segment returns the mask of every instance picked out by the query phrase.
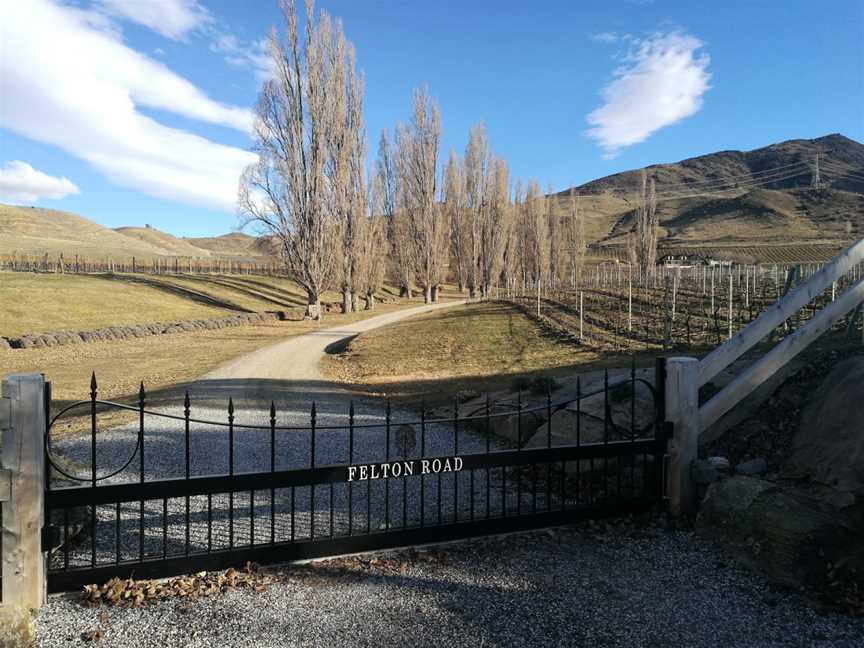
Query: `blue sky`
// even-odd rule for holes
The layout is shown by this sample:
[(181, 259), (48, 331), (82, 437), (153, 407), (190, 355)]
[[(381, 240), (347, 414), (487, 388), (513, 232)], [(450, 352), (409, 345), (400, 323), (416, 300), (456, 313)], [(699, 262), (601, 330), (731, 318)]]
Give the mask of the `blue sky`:
[[(615, 172), (726, 149), (750, 149), (791, 138), (809, 138), (837, 132), (864, 142), (864, 4), (863, 0), (682, 2), (640, 0), (548, 2), (434, 2), (321, 0), (317, 6), (342, 19), (366, 79), (365, 114), (370, 153), (374, 155), (380, 130), (408, 117), (411, 89), (425, 83), (441, 108), (443, 133), (442, 161), (451, 147), (462, 152), (470, 126), (484, 120), (492, 148), (509, 162), (513, 176), (561, 189)], [(30, 0), (0, 3), (0, 201), (74, 211), (109, 227), (149, 224), (177, 235), (218, 235), (238, 226), (233, 204), (239, 171), (253, 159), (248, 131), (252, 108), (268, 65), (260, 42), (272, 25), (282, 25), (276, 0), (112, 0), (83, 1)]]

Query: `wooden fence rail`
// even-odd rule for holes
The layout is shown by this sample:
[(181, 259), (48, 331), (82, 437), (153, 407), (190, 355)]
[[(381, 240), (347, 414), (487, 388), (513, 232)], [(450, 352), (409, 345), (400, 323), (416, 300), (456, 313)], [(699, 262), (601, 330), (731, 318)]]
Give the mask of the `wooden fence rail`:
[[(700, 361), (688, 357), (670, 358), (666, 365), (665, 391), (667, 419), (673, 423), (675, 432), (670, 448), (671, 455), (668, 488), (671, 512), (678, 515), (692, 511), (695, 505), (695, 490), (692, 483), (691, 466), (696, 457), (700, 434), (749, 395), (843, 317), (858, 310), (864, 302), (864, 279), (859, 279), (842, 293), (837, 295), (837, 284), (864, 260), (864, 238), (817, 271), (804, 283), (767, 308), (759, 317)], [(705, 384), (821, 295), (830, 288), (833, 298), (805, 324), (789, 335), (705, 403), (699, 406), (699, 388)]]

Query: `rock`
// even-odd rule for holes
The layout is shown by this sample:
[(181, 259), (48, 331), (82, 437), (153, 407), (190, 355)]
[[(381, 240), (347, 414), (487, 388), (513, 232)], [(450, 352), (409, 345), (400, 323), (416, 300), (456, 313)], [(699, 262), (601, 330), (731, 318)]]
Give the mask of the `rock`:
[(814, 481), (829, 486), (835, 490), (864, 496), (864, 400), (864, 356), (855, 356), (838, 363), (815, 391), (804, 407), (797, 432), (793, 438), (789, 468), (796, 472), (805, 474)]
[(762, 458), (755, 459), (740, 463), (735, 468), (735, 472), (740, 475), (751, 476), (761, 475), (767, 473), (768, 467), (766, 460)]
[(706, 460), (696, 460), (691, 467), (691, 473), (694, 480), (698, 486), (707, 486), (721, 479), (722, 475), (716, 466)]
[(720, 456), (711, 456), (713, 457), (708, 457), (707, 462), (716, 469), (722, 472), (730, 470), (730, 463), (728, 458)]
[(853, 551), (859, 536), (848, 517), (828, 509), (820, 499), (812, 495), (748, 476), (734, 476), (710, 485), (697, 518), (697, 532), (726, 541), (747, 565), (764, 573), (775, 582), (787, 586), (818, 586), (826, 579), (828, 562), (835, 564)]
[(5, 337), (0, 337), (0, 351), (5, 350), (10, 350), (13, 348)]
[(58, 346), (58, 342), (54, 336), (49, 334), (46, 334), (41, 336), (43, 346), (51, 347)]
[(524, 412), (520, 415), (515, 413), (506, 415), (492, 416), (489, 421), (489, 426), (491, 433), (512, 442), (525, 444), (532, 438), (539, 427), (546, 421), (541, 412)]

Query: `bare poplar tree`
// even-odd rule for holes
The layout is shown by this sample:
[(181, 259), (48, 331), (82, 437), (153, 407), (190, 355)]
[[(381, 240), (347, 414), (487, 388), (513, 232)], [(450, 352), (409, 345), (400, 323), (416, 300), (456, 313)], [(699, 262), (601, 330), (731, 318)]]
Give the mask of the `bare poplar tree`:
[(525, 268), (532, 284), (541, 285), (548, 278), (550, 263), (550, 255), (547, 200), (536, 182), (530, 182), (523, 206), (523, 216), (525, 239)]
[(257, 222), (276, 240), (288, 273), (307, 293), (307, 317), (321, 318), (320, 296), (334, 281), (337, 224), (340, 206), (349, 191), (343, 184), (351, 174), (342, 172), (344, 165), (337, 163), (334, 141), (351, 141), (352, 135), (346, 133), (346, 98), (353, 95), (358, 101), (363, 90), (356, 83), (353, 58), (339, 23), (334, 24), (323, 10), (316, 20), (312, 0), (306, 1), (306, 21), (304, 37), (299, 37), (295, 3), (291, 0), (281, 0), (280, 4), (286, 23), (285, 41), (281, 41), (273, 29), (268, 43), (275, 74), (262, 87), (257, 105), (254, 132), (258, 161), (247, 168), (241, 177), (238, 195), (238, 209), (246, 223)]
[(549, 274), (547, 278), (547, 282), (550, 288), (558, 285), (564, 266), (564, 259), (566, 247), (566, 236), (561, 217), (559, 202), (551, 185), (547, 190), (547, 197), (545, 202), (548, 227), (549, 253)]
[(397, 214), (398, 204), (398, 180), (396, 172), (396, 153), (391, 145), (387, 130), (383, 129), (379, 141), (378, 155), (374, 171), (374, 183), (378, 197), (375, 209), (379, 210), (386, 220), (386, 230), (390, 248), (389, 267), (391, 275), (400, 288), (400, 296), (410, 298), (413, 281), (413, 268), (410, 239), (406, 231), (404, 220)]
[(397, 127), (398, 156), (397, 161), (398, 193), (401, 210), (404, 215), (412, 248), (415, 278), (424, 291), (424, 299), (427, 304), (436, 301), (439, 286), (444, 280), (449, 250), (448, 241), (449, 232), (445, 212), (437, 202), (437, 163), (440, 145), (440, 115), (437, 107), (424, 89), (414, 91), (412, 119), (409, 125)]
[(482, 263), (481, 258), (482, 250), (483, 222), (488, 216), (489, 148), (484, 125), (481, 123), (471, 128), (464, 158), (466, 185), (466, 206), (468, 213), (468, 245), (467, 254), (469, 258), (468, 270), (469, 297), (476, 297), (477, 290), (482, 288)]
[(578, 197), (571, 187), (568, 204), (568, 211), (565, 234), (567, 249), (571, 283), (574, 288), (581, 285), (581, 275), (586, 249), (586, 242), (584, 224), (584, 215), (580, 212)]
[(466, 211), (465, 180), (464, 168), (458, 156), (451, 150), (444, 170), (443, 189), (443, 199), (444, 205), (450, 225), (450, 237), (451, 253), (454, 261), (455, 273), (460, 294), (468, 282), (471, 259), (470, 252), (470, 220)]
[(642, 169), (641, 182), (640, 203), (636, 210), (635, 245), (635, 257), (643, 277), (648, 275), (654, 268), (656, 261), (658, 230), (658, 221), (656, 213), (656, 192), (654, 178), (648, 180), (646, 171)]
[(355, 274), (357, 289), (357, 293), (365, 298), (365, 310), (373, 310), (375, 303), (375, 295), (383, 285), (386, 272), (388, 253), (390, 248), (387, 233), (388, 221), (382, 214), (383, 209), (381, 205), (383, 190), (378, 184), (378, 176), (373, 176), (370, 191), (370, 214), (359, 219), (357, 225), (357, 235), (358, 261)]
[(480, 250), (479, 259), (481, 282), (481, 293), (484, 298), (488, 298), (492, 287), (499, 280), (502, 270), (504, 254), (513, 224), (513, 211), (509, 196), (510, 188), (509, 169), (504, 159), (492, 157), (489, 166), (489, 180), (487, 184), (487, 206), (483, 211), (480, 232)]

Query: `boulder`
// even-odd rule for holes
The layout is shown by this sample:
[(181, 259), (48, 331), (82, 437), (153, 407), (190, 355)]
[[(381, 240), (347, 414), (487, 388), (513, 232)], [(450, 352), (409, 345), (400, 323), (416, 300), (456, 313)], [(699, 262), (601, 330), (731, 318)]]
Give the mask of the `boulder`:
[(804, 406), (798, 429), (793, 439), (790, 459), (788, 463), (790, 471), (808, 476), (811, 480), (828, 486), (837, 491), (864, 496), (864, 356), (854, 356), (839, 363), (825, 378)]
[(736, 474), (748, 476), (754, 476), (766, 474), (768, 471), (768, 465), (766, 460), (762, 457), (743, 462), (736, 465), (735, 470)]
[(0, 337), (0, 351), (6, 350), (10, 350), (13, 348), (12, 347), (7, 339), (3, 337)]
[(829, 565), (845, 559), (854, 548), (859, 533), (854, 527), (850, 517), (832, 507), (817, 496), (794, 489), (781, 487), (767, 481), (739, 475), (711, 484), (701, 506), (696, 523), (697, 531), (707, 536), (726, 541), (746, 564), (764, 573), (776, 583), (788, 586), (817, 586), (823, 583), (829, 571)]
[(49, 334), (45, 334), (40, 337), (44, 346), (51, 347), (58, 346), (58, 342), (54, 335)]

